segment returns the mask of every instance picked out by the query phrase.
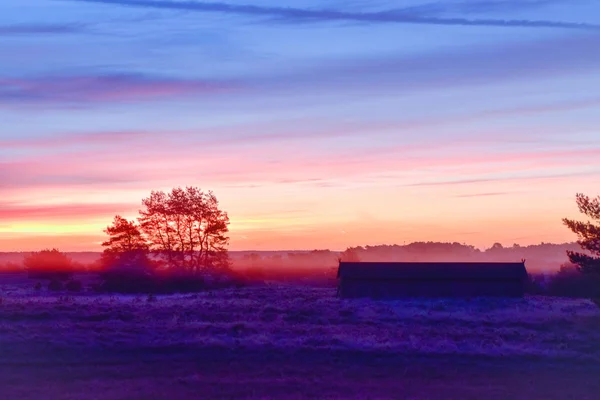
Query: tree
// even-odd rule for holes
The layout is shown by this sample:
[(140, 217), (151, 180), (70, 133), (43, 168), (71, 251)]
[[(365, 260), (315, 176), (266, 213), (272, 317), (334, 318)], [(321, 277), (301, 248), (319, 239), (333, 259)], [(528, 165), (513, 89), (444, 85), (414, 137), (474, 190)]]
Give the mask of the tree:
[(343, 252), (341, 254), (339, 260), (345, 262), (359, 262), (361, 261), (360, 257), (355, 249), (349, 247)]
[(103, 231), (110, 237), (101, 245), (105, 247), (100, 260), (101, 271), (100, 276), (103, 281), (99, 288), (103, 291), (125, 293), (135, 293), (152, 291), (156, 289), (155, 264), (149, 257), (149, 247), (139, 228), (136, 223), (117, 215), (114, 219), (112, 224)]
[(139, 228), (135, 223), (117, 215), (114, 219), (112, 225), (107, 227), (104, 231), (109, 236), (108, 240), (102, 243), (104, 250), (101, 259), (101, 264), (105, 269), (114, 268), (146, 269), (150, 267), (151, 263), (148, 257), (149, 247)]
[(567, 219), (563, 219), (563, 223), (572, 231), (578, 235), (578, 243), (582, 249), (588, 252), (588, 254), (571, 251), (567, 251), (568, 256), (570, 261), (577, 266), (582, 273), (600, 274), (600, 196), (592, 199), (584, 194), (578, 193), (576, 196), (576, 201), (580, 212), (587, 216), (590, 220), (584, 222)]
[(65, 280), (70, 278), (73, 272), (73, 264), (71, 259), (66, 254), (62, 253), (57, 249), (46, 249), (32, 253), (24, 258), (24, 266), (27, 271), (30, 278), (39, 279), (60, 279)]
[(206, 193), (195, 187), (175, 188), (169, 193), (161, 191), (152, 191), (149, 197), (142, 200), (144, 209), (140, 210), (139, 224), (142, 231), (148, 240), (151, 251), (162, 257), (171, 268), (185, 272), (195, 273), (211, 269), (229, 267), (229, 261), (227, 247), (229, 242), (228, 231), (229, 219), (227, 213), (221, 210), (214, 194), (210, 191)]

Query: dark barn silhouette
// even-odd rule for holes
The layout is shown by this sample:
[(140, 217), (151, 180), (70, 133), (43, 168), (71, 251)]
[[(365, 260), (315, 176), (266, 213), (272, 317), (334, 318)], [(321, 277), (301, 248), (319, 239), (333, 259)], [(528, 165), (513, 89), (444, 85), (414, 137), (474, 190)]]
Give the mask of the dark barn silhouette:
[(523, 297), (528, 276), (524, 261), (515, 263), (454, 262), (339, 262), (338, 273), (338, 296), (345, 298), (355, 298), (366, 297), (382, 299), (388, 299), (414, 297)]

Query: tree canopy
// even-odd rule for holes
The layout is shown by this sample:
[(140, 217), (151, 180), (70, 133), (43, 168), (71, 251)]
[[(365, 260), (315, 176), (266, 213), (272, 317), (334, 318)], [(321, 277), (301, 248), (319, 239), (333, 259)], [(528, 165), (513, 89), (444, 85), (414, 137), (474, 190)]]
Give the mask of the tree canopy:
[(228, 231), (229, 219), (227, 213), (221, 210), (217, 199), (213, 192), (204, 192), (197, 187), (173, 188), (168, 194), (163, 191), (152, 191), (149, 197), (143, 199), (137, 223), (117, 215), (112, 224), (103, 231), (109, 235), (109, 240), (103, 243), (105, 250), (102, 257), (110, 264), (139, 264), (150, 253), (161, 259), (172, 271), (194, 273), (228, 267), (229, 263), (227, 248), (229, 242)]
[(579, 193), (576, 196), (576, 200), (579, 211), (588, 217), (588, 221), (575, 221), (567, 218), (563, 219), (563, 223), (572, 231), (577, 234), (578, 238), (577, 242), (586, 253), (582, 253), (573, 251), (567, 251), (568, 257), (573, 264), (577, 265), (580, 271), (584, 273), (589, 273), (600, 274), (600, 197), (592, 198), (583, 194)]
[(148, 256), (149, 247), (139, 228), (136, 223), (117, 215), (114, 219), (112, 225), (107, 227), (104, 231), (110, 238), (101, 244), (105, 249), (102, 255), (101, 264), (106, 268), (145, 268), (149, 267), (150, 263)]
[(225, 267), (229, 265), (228, 259), (227, 246), (229, 242), (228, 231), (229, 219), (227, 213), (221, 210), (216, 197), (211, 191), (206, 193), (195, 187), (175, 188), (169, 193), (161, 191), (152, 191), (150, 196), (142, 200), (143, 208), (140, 212), (139, 222), (142, 231), (145, 235), (153, 251), (164, 258), (171, 267), (190, 272), (197, 272), (208, 269)]

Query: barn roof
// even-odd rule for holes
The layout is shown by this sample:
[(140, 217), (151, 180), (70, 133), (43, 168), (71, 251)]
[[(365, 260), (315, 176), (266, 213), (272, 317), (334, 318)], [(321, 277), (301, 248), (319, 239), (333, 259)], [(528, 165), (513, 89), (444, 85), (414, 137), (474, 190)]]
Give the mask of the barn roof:
[(527, 276), (527, 272), (523, 262), (506, 263), (502, 262), (458, 262), (339, 262), (338, 278), (368, 279), (409, 279), (413, 280), (444, 279), (475, 279), (480, 280), (521, 279)]

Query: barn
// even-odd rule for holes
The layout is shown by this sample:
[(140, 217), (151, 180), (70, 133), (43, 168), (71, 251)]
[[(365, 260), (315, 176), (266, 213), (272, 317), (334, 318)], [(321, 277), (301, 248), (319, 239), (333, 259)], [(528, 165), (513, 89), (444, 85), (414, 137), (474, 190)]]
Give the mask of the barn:
[(365, 297), (381, 299), (388, 299), (412, 297), (477, 297), (481, 296), (500, 297), (523, 297), (527, 278), (527, 271), (523, 261), (514, 263), (452, 262), (340, 262), (337, 275), (338, 281), (338, 295), (343, 298), (358, 298)]

